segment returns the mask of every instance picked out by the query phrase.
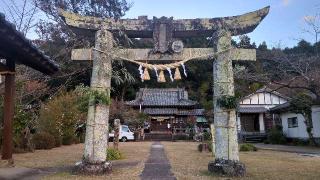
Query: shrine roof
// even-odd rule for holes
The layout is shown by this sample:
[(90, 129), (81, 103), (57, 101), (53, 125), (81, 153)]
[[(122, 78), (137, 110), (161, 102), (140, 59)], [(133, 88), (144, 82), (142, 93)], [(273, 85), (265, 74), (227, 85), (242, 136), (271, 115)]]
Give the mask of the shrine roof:
[(6, 59), (8, 61), (14, 61), (23, 64), (41, 72), (48, 75), (51, 75), (58, 71), (58, 65), (42, 52), (35, 46), (34, 46), (30, 40), (26, 39), (24, 35), (16, 29), (14, 25), (6, 20), (4, 14), (0, 13), (0, 58)]
[(127, 105), (132, 106), (164, 106), (162, 107), (171, 106), (193, 106), (198, 105), (198, 102), (194, 101), (188, 99), (188, 93), (185, 89), (181, 88), (142, 88), (138, 91), (136, 95), (136, 99), (131, 101), (126, 102)]

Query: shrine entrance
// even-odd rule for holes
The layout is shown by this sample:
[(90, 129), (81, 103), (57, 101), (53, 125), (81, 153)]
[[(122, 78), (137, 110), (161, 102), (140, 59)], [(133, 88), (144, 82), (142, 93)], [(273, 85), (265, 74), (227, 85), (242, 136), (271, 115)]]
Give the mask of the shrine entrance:
[[(171, 17), (169, 18), (165, 17), (149, 19), (145, 16), (141, 16), (136, 19), (106, 19), (91, 17), (85, 17), (60, 10), (60, 14), (68, 25), (79, 30), (90, 32), (95, 32), (95, 47), (88, 49), (76, 49), (72, 51), (72, 60), (93, 60), (93, 69), (91, 81), (91, 90), (100, 96), (92, 96), (89, 105), (86, 133), (84, 157), (83, 161), (77, 164), (76, 169), (78, 172), (95, 174), (100, 173), (106, 173), (111, 171), (111, 164), (106, 159), (109, 105), (108, 101), (102, 101), (106, 103), (96, 103), (95, 98), (99, 97), (105, 99), (110, 98), (112, 68), (111, 63), (112, 60), (125, 60), (137, 64), (142, 82), (150, 79), (149, 71), (155, 72), (158, 82), (166, 82), (164, 72), (168, 72), (171, 81), (182, 79), (179, 68), (183, 69), (183, 75), (187, 75), (185, 64), (191, 60), (199, 61), (204, 60), (213, 60), (213, 79), (214, 125), (212, 129), (215, 159), (208, 164), (208, 171), (235, 176), (244, 176), (245, 172), (245, 167), (239, 160), (239, 155), (237, 135), (235, 106), (229, 105), (234, 99), (234, 84), (232, 63), (238, 61), (243, 60), (256, 61), (256, 54), (255, 49), (238, 49), (231, 46), (231, 37), (252, 32), (259, 24), (269, 12), (269, 6), (257, 11), (238, 16), (206, 19), (183, 19), (175, 20)], [(113, 33), (118, 33), (123, 32), (130, 38), (153, 38), (154, 44), (154, 49), (121, 49), (114, 47)], [(178, 39), (185, 37), (210, 37), (213, 41), (213, 48), (184, 48), (181, 40)], [(168, 62), (163, 64), (157, 62)], [(147, 63), (153, 60), (153, 63)]]

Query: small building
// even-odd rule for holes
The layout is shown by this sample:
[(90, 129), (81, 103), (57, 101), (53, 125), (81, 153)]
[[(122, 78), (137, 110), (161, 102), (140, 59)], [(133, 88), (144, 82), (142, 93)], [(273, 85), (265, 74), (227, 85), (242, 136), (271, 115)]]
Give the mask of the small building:
[[(307, 139), (309, 138), (305, 122), (304, 123), (305, 119), (301, 114), (295, 114), (297, 113), (290, 112), (290, 103), (286, 103), (272, 108), (270, 110), (271, 113), (279, 114), (281, 123), (280, 125), (282, 126), (283, 132), (287, 138), (300, 139)], [(312, 125), (313, 129), (312, 131), (313, 135), (316, 139), (320, 140), (320, 105), (315, 105), (313, 106), (312, 107)]]
[(136, 97), (134, 100), (126, 102), (126, 104), (148, 115), (151, 118), (148, 120), (150, 133), (170, 133), (168, 134), (177, 133), (185, 133), (187, 128), (188, 123), (196, 123), (198, 118), (199, 123), (203, 122), (204, 109), (199, 109), (199, 103), (188, 98), (188, 93), (185, 89), (181, 88), (142, 88), (136, 93)]
[(260, 136), (265, 136), (265, 132), (272, 127), (276, 123), (274, 115), (268, 112), (270, 108), (283, 104), (288, 102), (289, 98), (279, 93), (268, 88), (264, 87), (264, 88), (257, 90), (256, 92), (242, 98), (239, 103), (239, 107), (237, 111), (237, 121), (238, 131), (241, 136), (253, 136), (251, 135), (257, 136), (262, 135)]

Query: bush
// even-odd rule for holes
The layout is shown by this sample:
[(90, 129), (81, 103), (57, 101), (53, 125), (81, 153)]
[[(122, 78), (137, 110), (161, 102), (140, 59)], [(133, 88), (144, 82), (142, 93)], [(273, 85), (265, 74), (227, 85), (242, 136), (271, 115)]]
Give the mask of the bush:
[(57, 147), (61, 145), (61, 144), (65, 145), (69, 145), (73, 143), (76, 135), (77, 125), (83, 123), (81, 122), (85, 120), (86, 116), (84, 113), (79, 110), (78, 103), (79, 95), (75, 91), (69, 92), (60, 94), (54, 97), (45, 104), (42, 105), (40, 111), (39, 124), (39, 128), (41, 132), (47, 132), (53, 136), (55, 140), (55, 146)]
[(240, 151), (257, 151), (258, 150), (253, 144), (249, 144), (248, 143), (244, 144), (241, 144), (240, 147)]
[(65, 134), (67, 135), (63, 135), (62, 138), (62, 145), (70, 145), (74, 143), (76, 138), (75, 135), (69, 134)]
[(112, 148), (108, 148), (107, 151), (107, 159), (110, 160), (116, 160), (123, 159), (123, 157), (122, 153), (118, 150)]
[(205, 132), (204, 131), (203, 136), (204, 141), (208, 141), (212, 139), (211, 133), (207, 132)]
[(207, 141), (208, 148), (209, 152), (212, 152), (212, 141)]
[(33, 140), (34, 144), (36, 149), (53, 149), (51, 148), (55, 147), (55, 141), (54, 137), (50, 134), (46, 132), (41, 132), (39, 133), (34, 135)]
[(282, 127), (278, 126), (276, 126), (272, 128), (268, 133), (267, 139), (270, 144), (285, 144), (286, 142), (286, 138), (284, 134), (283, 135)]
[(298, 139), (292, 139), (292, 144), (298, 146), (306, 146), (310, 144), (308, 140)]

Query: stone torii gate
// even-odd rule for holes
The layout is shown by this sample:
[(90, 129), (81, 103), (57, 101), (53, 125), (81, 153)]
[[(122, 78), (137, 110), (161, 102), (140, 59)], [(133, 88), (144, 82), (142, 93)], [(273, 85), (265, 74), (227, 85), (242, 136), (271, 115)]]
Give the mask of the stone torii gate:
[[(215, 160), (209, 163), (208, 167), (209, 171), (231, 175), (244, 175), (245, 171), (245, 167), (239, 160), (236, 120), (236, 113), (234, 108), (229, 109), (221, 106), (219, 99), (228, 96), (234, 96), (234, 81), (233, 76), (232, 61), (239, 60), (256, 60), (256, 53), (254, 49), (240, 49), (232, 48), (231, 43), (231, 37), (248, 33), (254, 30), (269, 12), (269, 7), (239, 16), (205, 19), (183, 19), (175, 20), (165, 17), (149, 19), (145, 16), (141, 16), (137, 19), (107, 19), (92, 17), (86, 17), (60, 10), (60, 14), (68, 25), (74, 28), (94, 32), (96, 36), (94, 49), (73, 49), (72, 56), (73, 60), (93, 60), (93, 69), (91, 81), (91, 88), (110, 96), (111, 66), (111, 60), (116, 58), (123, 59), (130, 59), (136, 61), (177, 61), (187, 59), (199, 60), (212, 58), (212, 54), (216, 54), (213, 64), (214, 118), (215, 136)], [(84, 160), (77, 165), (79, 171), (90, 173), (103, 173), (111, 171), (111, 164), (107, 162), (106, 158), (109, 106), (101, 104), (90, 103), (88, 114), (85, 144)], [(117, 33), (122, 30), (129, 38), (153, 38), (154, 42), (154, 49), (122, 49), (114, 50), (113, 33)], [(183, 48), (182, 42), (177, 40), (184, 37), (212, 37), (214, 44), (214, 48)]]

